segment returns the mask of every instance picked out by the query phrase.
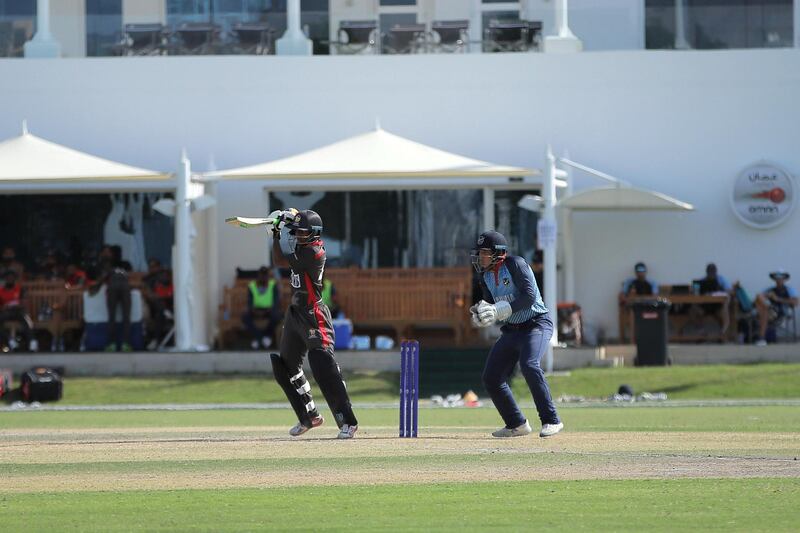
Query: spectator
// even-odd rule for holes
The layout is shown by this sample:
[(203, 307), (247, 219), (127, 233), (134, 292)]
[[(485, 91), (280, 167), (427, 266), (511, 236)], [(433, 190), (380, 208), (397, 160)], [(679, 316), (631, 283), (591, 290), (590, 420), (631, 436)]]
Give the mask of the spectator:
[(163, 268), (158, 260), (152, 259), (149, 262), (149, 271), (145, 279), (145, 289), (144, 294), (150, 313), (151, 322), (149, 330), (151, 334), (151, 338), (147, 349), (155, 349), (168, 331), (169, 322), (173, 317), (173, 301), (174, 291), (170, 269)]
[(629, 296), (658, 295), (658, 285), (653, 281), (647, 279), (647, 266), (642, 262), (637, 262), (634, 268), (635, 277), (627, 279), (624, 283), (622, 291), (620, 295), (621, 300), (624, 304)]
[[(260, 344), (265, 348), (269, 348), (272, 343), (276, 326), (280, 318), (279, 292), (276, 286), (276, 281), (271, 275), (271, 270), (263, 265), (258, 271), (256, 280), (250, 282), (248, 286), (248, 293), (247, 310), (242, 317), (242, 321), (251, 337), (251, 349), (258, 349)], [(265, 326), (260, 332), (255, 323), (259, 319), (266, 320)]]
[(116, 338), (116, 312), (119, 307), (122, 313), (122, 334), (121, 347), (123, 351), (132, 351), (130, 340), (131, 289), (128, 276), (132, 266), (121, 258), (121, 248), (117, 246), (104, 245), (99, 255), (99, 268), (101, 273), (97, 284), (93, 285), (90, 290), (95, 295), (103, 285), (106, 284), (106, 300), (108, 312), (108, 343), (105, 351), (116, 351), (117, 347)]
[(148, 271), (142, 279), (144, 285), (148, 290), (152, 291), (154, 288), (157, 281), (162, 273), (163, 267), (160, 261), (156, 258), (150, 258), (148, 261)]
[(3, 248), (0, 267), (0, 268), (4, 273), (10, 270), (15, 272), (18, 280), (24, 279), (24, 266), (20, 262), (16, 260), (16, 253), (13, 247), (8, 246)]
[(626, 338), (625, 331), (627, 324), (627, 329), (632, 332), (634, 324), (634, 315), (632, 309), (623, 309), (628, 303), (630, 297), (641, 296), (653, 296), (658, 294), (658, 287), (655, 282), (647, 278), (647, 266), (642, 262), (637, 262), (634, 267), (635, 276), (624, 281), (623, 286), (618, 298), (620, 309), (620, 330), (621, 342)]
[(336, 289), (332, 282), (328, 279), (324, 279), (323, 284), (323, 289), (321, 297), (323, 302), (330, 309), (332, 318), (343, 318), (342, 314), (342, 310), (338, 300)]
[(775, 285), (766, 289), (756, 297), (756, 307), (758, 312), (759, 326), (759, 338), (755, 344), (761, 346), (766, 345), (767, 341), (766, 336), (768, 325), (773, 324), (789, 314), (790, 314), (792, 309), (798, 305), (798, 296), (797, 291), (786, 283), (790, 277), (789, 272), (781, 270), (770, 273), (770, 278), (775, 281)]
[(40, 263), (38, 277), (43, 280), (52, 281), (63, 279), (64, 276), (61, 265), (55, 252), (50, 249)]
[[(12, 270), (7, 270), (4, 275), (4, 283), (0, 288), (0, 329), (4, 326), (6, 322), (17, 322), (20, 326), (20, 334), (24, 343), (27, 344), (31, 351), (36, 351), (38, 348), (37, 341), (32, 338), (33, 323), (30, 317), (25, 311), (22, 305), (23, 290), (18, 280), (16, 271)], [(17, 347), (15, 338), (8, 338), (7, 343), (8, 347), (13, 350)]]
[(87, 286), (87, 273), (74, 263), (70, 263), (66, 266), (65, 273), (65, 285), (67, 289), (80, 288)]
[[(733, 287), (727, 279), (723, 276), (718, 274), (717, 266), (713, 263), (709, 263), (706, 267), (706, 276), (693, 282), (695, 293), (702, 295), (727, 294), (729, 298), (733, 296)], [(703, 304), (691, 306), (690, 313), (691, 320), (697, 324), (702, 323), (705, 316), (712, 315), (719, 321), (722, 335), (728, 330), (730, 318), (729, 307), (727, 304)]]

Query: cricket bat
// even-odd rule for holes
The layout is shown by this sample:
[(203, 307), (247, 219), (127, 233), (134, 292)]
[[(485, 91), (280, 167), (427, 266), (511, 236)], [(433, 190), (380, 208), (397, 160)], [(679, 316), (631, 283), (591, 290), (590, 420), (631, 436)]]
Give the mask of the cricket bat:
[(242, 228), (253, 228), (270, 224), (274, 224), (275, 220), (274, 218), (257, 218), (236, 216), (238, 217), (230, 217), (225, 219), (225, 223)]

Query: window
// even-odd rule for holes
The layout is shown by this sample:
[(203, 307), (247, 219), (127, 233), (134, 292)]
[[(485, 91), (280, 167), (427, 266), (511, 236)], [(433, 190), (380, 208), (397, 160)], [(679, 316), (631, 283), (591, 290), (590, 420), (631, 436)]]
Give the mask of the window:
[[(272, 30), (275, 39), (281, 38), (286, 29), (286, 14), (287, 4), (286, 0), (167, 0), (167, 20), (169, 25), (175, 26), (184, 22), (206, 22), (220, 25), (223, 35), (228, 35), (233, 25), (240, 22), (247, 23), (259, 22), (268, 24)], [(313, 42), (314, 54), (327, 54), (329, 46), (329, 0), (301, 0), (301, 24), (307, 31)]]
[(106, 56), (113, 55), (115, 47), (121, 40), (122, 14), (122, 0), (86, 0), (86, 22), (87, 56)]
[(167, 21), (169, 25), (178, 25), (185, 22), (206, 22), (220, 25), (223, 32), (229, 32), (232, 25), (238, 22), (267, 22), (276, 32), (279, 37), (285, 30), (286, 24), (286, 0), (167, 0)]
[(412, 6), (416, 5), (416, 0), (380, 0), (380, 6)]
[(36, 14), (36, 2), (29, 0), (0, 0), (0, 57), (22, 57), (24, 53), (24, 43), (32, 38), (34, 34)]
[[(793, 0), (684, 0), (684, 31), (686, 40), (692, 48), (703, 49), (788, 47), (793, 46)], [(646, 0), (646, 49), (669, 49), (675, 47), (676, 28), (675, 11), (675, 0)]]
[(313, 42), (313, 53), (316, 55), (325, 55), (329, 53), (329, 30), (330, 19), (329, 14), (329, 0), (301, 0), (301, 25), (308, 30), (308, 36)]

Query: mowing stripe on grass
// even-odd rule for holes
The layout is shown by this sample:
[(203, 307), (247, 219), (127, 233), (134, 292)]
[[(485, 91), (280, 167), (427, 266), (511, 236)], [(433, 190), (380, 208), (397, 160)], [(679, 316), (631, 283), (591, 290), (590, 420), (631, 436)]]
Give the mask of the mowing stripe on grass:
[[(800, 410), (796, 407), (780, 406), (682, 407), (660, 409), (631, 407), (623, 409), (612, 407), (588, 409), (564, 409), (560, 411), (568, 431), (715, 431), (800, 432)], [(289, 409), (279, 410), (170, 411), (134, 411), (106, 412), (89, 411), (67, 412), (42, 411), (10, 412), (0, 413), (0, 437), (5, 429), (44, 428), (72, 428), (167, 427), (285, 426), (286, 430), (297, 422)], [(503, 423), (493, 408), (457, 409), (432, 409), (420, 409), (421, 436), (426, 426), (497, 428)], [(397, 409), (368, 409), (357, 411), (362, 428), (396, 426)], [(526, 409), (527, 414), (535, 426), (535, 410)]]
[(203, 530), (220, 532), (274, 529), (314, 531), (393, 530), (418, 531), (436, 530), (459, 531), (491, 530), (608, 531), (722, 530), (729, 531), (795, 531), (800, 519), (800, 481), (793, 479), (698, 480), (665, 480), (501, 482), (385, 485), (375, 486), (324, 486), (296, 488), (60, 493), (8, 495), (0, 498), (0, 522), (10, 531), (52, 531), (56, 523), (59, 531)]

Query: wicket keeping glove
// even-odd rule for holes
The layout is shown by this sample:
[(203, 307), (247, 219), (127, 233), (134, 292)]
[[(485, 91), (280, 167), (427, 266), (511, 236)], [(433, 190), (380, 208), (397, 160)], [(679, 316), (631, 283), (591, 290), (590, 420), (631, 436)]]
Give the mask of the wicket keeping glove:
[(504, 321), (510, 317), (512, 313), (511, 304), (505, 301), (500, 301), (495, 304), (490, 304), (482, 300), (482, 301), (478, 303), (477, 312), (478, 318), (481, 324), (485, 327), (500, 322)]
[(469, 308), (470, 313), (471, 317), (471, 322), (474, 327), (480, 328), (485, 327), (480, 321), (478, 315), (477, 311), (478, 303)]

